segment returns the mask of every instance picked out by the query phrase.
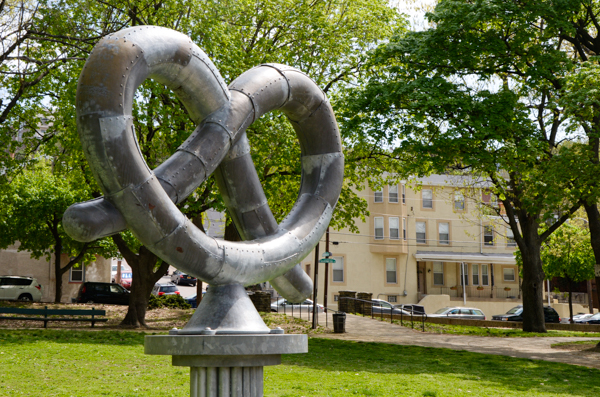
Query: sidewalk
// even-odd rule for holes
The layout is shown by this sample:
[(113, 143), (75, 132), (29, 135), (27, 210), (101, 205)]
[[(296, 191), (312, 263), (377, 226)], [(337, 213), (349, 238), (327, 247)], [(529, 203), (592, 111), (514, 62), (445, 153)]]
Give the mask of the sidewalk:
[[(493, 354), (532, 359), (566, 363), (600, 369), (600, 353), (584, 353), (576, 351), (568, 351), (550, 348), (551, 344), (562, 342), (589, 340), (600, 340), (600, 335), (596, 338), (566, 337), (546, 337), (512, 338), (487, 337), (456, 335), (424, 333), (418, 330), (420, 323), (415, 323), (415, 330), (390, 323), (354, 315), (346, 314), (345, 334), (330, 334), (314, 335), (314, 337), (370, 342), (378, 342), (403, 345), (410, 345), (439, 348), (446, 348), (488, 354)], [(320, 325), (325, 326), (325, 313), (320, 313), (318, 320)], [(332, 316), (328, 315), (328, 328), (333, 328)]]

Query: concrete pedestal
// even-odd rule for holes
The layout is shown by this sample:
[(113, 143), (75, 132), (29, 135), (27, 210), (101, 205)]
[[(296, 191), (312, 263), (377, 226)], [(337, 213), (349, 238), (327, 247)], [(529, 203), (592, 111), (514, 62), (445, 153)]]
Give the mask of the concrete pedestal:
[(237, 334), (233, 335), (154, 335), (145, 337), (145, 354), (172, 355), (172, 365), (190, 367), (190, 397), (263, 397), (263, 367), (269, 365), (277, 365), (281, 363), (281, 354), (308, 353), (308, 341), (306, 335), (290, 335), (278, 334), (250, 335)]

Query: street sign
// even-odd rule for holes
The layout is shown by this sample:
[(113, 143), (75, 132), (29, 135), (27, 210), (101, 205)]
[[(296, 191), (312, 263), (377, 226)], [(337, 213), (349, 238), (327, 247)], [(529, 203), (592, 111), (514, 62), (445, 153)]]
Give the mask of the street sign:
[(327, 258), (319, 260), (319, 263), (334, 263), (337, 261), (334, 259)]
[(332, 256), (332, 253), (330, 252), (325, 252), (321, 255), (324, 257), (328, 257)]

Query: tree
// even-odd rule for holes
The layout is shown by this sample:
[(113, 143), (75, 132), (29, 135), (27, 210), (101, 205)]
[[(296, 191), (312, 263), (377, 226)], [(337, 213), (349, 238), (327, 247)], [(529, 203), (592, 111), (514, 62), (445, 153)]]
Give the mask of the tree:
[[(109, 256), (116, 255), (116, 249), (106, 240), (97, 241), (92, 243), (80, 243), (70, 238), (62, 229), (62, 216), (67, 207), (90, 197), (85, 185), (76, 177), (76, 173), (61, 175), (54, 174), (50, 164), (43, 160), (39, 160), (14, 179), (6, 189), (0, 193), (0, 249), (18, 243), (18, 251), (29, 251), (35, 259), (45, 256), (50, 260), (54, 256), (55, 293), (54, 302), (60, 302), (62, 291), (62, 278), (72, 267), (94, 261), (98, 255)], [(69, 256), (69, 262), (62, 267), (61, 257), (64, 253)]]
[(433, 172), (449, 172), (468, 173), (492, 184), (492, 191), (502, 204), (497, 213), (510, 227), (523, 258), (523, 275), (524, 331), (545, 332), (542, 294), (544, 277), (540, 255), (542, 243), (576, 211), (580, 204), (582, 189), (577, 171), (582, 169), (584, 161), (572, 145), (562, 145), (563, 141), (577, 138), (578, 134), (566, 129), (568, 118), (559, 102), (565, 88), (565, 79), (573, 69), (573, 46), (559, 37), (565, 25), (548, 22), (547, 17), (567, 14), (573, 2), (505, 1), (464, 1), (442, 0), (427, 17), (432, 25), (431, 29), (396, 36), (373, 54), (371, 80), (366, 89), (354, 93), (355, 104), (347, 114), (348, 124), (356, 130), (368, 129), (390, 148), (389, 154), (402, 164), (405, 175), (423, 175)]
[(591, 245), (589, 231), (577, 225), (573, 221), (564, 224), (559, 228), (546, 240), (541, 253), (544, 271), (547, 278), (556, 277), (562, 277), (567, 280), (569, 288), (569, 308), (571, 323), (573, 320), (572, 295), (572, 284), (592, 279), (594, 276), (594, 256)]

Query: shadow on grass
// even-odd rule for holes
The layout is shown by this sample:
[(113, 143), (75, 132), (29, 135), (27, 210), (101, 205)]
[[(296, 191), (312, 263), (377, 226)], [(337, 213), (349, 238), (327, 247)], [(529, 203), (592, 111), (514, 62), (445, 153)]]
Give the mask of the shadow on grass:
[(600, 370), (566, 364), (496, 355), (490, 355), (447, 349), (397, 345), (381, 343), (343, 341), (315, 338), (310, 338), (309, 343), (309, 354), (284, 356), (283, 364), (305, 367), (322, 371), (367, 372), (380, 374), (431, 375), (451, 375), (467, 380), (502, 386), (514, 391), (537, 391), (560, 395), (585, 396), (600, 395)]
[(9, 344), (14, 344), (37, 343), (46, 341), (56, 343), (79, 344), (127, 345), (125, 346), (143, 345), (145, 334), (154, 334), (151, 332), (147, 333), (143, 332), (112, 330), (94, 330), (84, 331), (66, 330), (50, 329), (28, 330), (6, 329), (0, 329), (0, 345)]

